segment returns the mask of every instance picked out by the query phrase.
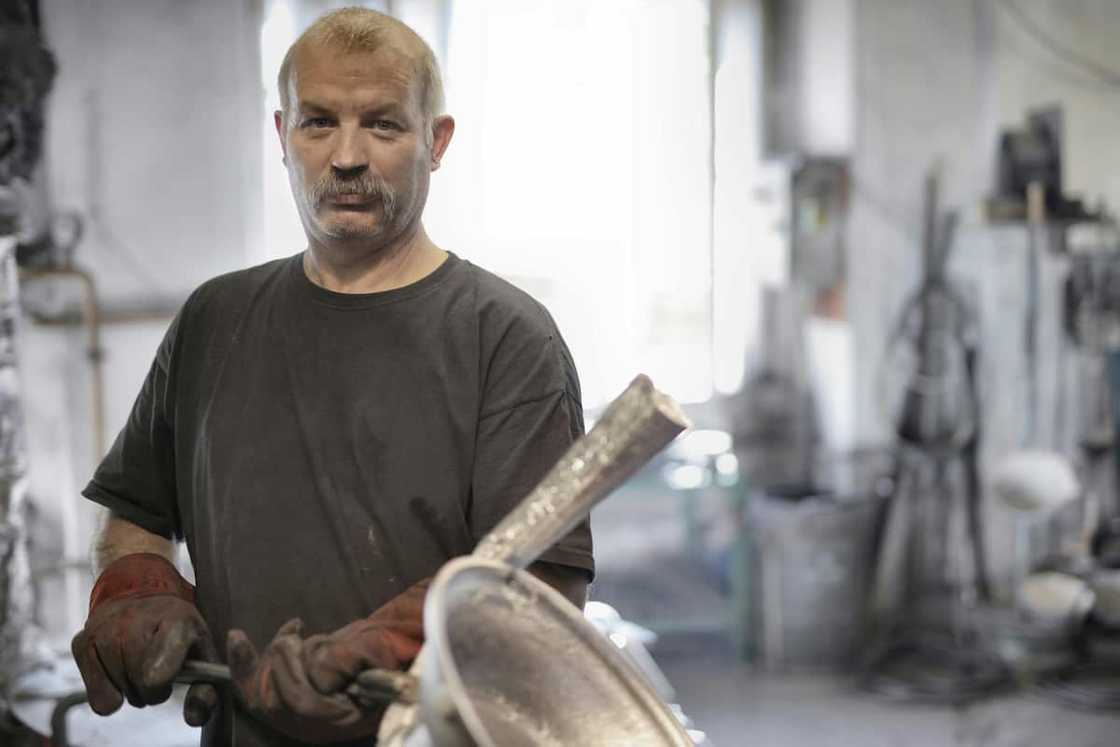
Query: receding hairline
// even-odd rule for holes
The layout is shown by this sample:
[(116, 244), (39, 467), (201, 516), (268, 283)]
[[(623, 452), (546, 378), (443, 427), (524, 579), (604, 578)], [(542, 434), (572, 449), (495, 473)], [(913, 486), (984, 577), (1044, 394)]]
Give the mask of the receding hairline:
[(443, 112), (443, 87), (438, 63), (429, 45), (410, 27), (397, 19), (374, 10), (362, 8), (345, 8), (325, 14), (315, 21), (288, 49), (279, 70), (277, 82), (282, 112), (287, 114), (291, 105), (290, 88), (293, 77), (294, 62), (299, 51), (311, 47), (332, 49), (344, 53), (369, 53), (391, 49), (411, 62), (412, 73), (420, 84), (420, 104), (423, 116), (429, 122)]

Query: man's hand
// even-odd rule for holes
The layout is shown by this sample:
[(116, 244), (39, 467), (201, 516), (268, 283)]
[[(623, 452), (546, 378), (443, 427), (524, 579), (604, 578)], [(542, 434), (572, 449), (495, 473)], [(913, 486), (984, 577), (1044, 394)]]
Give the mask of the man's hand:
[(282, 626), (261, 655), (241, 630), (230, 630), (227, 644), (228, 658), (236, 696), (246, 710), (256, 718), (278, 731), (301, 740), (316, 743), (325, 743), (375, 734), (381, 715), (382, 709), (372, 711), (360, 709), (345, 693), (323, 694), (310, 683), (305, 666), (305, 641), (301, 638), (302, 622), (294, 618)]
[(304, 650), (306, 671), (312, 684), (320, 693), (336, 693), (346, 688), (361, 671), (373, 668), (395, 670), (405, 670), (416, 657), (424, 641), (423, 624), (423, 604), (431, 579), (424, 579), (391, 600), (368, 617), (354, 622), (330, 634), (311, 636), (306, 640)]
[[(108, 715), (119, 709), (125, 699), (136, 708), (161, 703), (170, 697), (173, 679), (187, 656), (217, 662), (216, 652), (207, 627), (193, 601), (193, 588), (166, 558), (154, 553), (137, 553), (123, 556), (104, 569), (91, 594), (90, 612), (84, 627), (72, 640), (72, 651), (86, 687), (91, 707), (99, 715)], [(189, 689), (184, 713), (187, 723), (197, 727), (205, 723), (219, 698), (212, 685), (198, 684)]]

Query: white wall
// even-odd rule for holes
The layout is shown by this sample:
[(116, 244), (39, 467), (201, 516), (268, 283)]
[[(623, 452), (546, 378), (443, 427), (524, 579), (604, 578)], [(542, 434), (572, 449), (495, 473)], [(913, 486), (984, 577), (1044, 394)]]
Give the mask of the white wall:
[[(92, 578), (90, 570), (79, 566), (90, 561), (90, 541), (101, 516), (101, 509), (79, 495), (97, 464), (92, 406), (93, 377), (88, 359), (86, 329), (78, 327), (41, 326), (25, 319), (22, 325), (19, 352), (29, 456), (29, 491), (39, 515), (31, 538), (34, 543), (32, 561), (43, 584), (40, 602), (43, 623), (51, 638), (63, 645), (83, 622)], [(105, 387), (103, 442), (108, 446), (123, 425), (156, 349), (170, 320), (156, 320), (108, 326), (102, 329), (103, 367)]]
[(59, 75), (49, 105), (45, 154), (50, 194), (57, 209), (79, 209), (90, 222), (76, 261), (95, 271), (106, 306), (138, 306), (155, 300), (180, 302), (194, 286), (213, 275), (242, 266), (259, 239), (261, 176), (258, 120), (263, 116), (260, 97), (258, 4), (249, 0), (97, 0), (42, 0), (45, 39), (59, 59)]

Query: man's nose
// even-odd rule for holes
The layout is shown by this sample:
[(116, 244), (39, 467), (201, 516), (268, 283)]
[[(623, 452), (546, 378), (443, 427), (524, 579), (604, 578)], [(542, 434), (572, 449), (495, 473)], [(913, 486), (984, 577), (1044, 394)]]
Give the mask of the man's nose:
[(363, 146), (363, 133), (360, 128), (341, 127), (338, 131), (335, 149), (332, 154), (331, 166), (338, 171), (350, 174), (358, 173), (368, 167), (368, 157)]

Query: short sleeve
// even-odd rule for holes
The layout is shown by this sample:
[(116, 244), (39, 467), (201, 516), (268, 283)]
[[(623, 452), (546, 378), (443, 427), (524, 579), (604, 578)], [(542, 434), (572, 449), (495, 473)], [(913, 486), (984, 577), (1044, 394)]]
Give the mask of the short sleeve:
[(181, 538), (183, 534), (177, 505), (174, 472), (174, 443), (172, 422), (171, 387), (173, 360), (184, 308), (172, 323), (165, 335), (124, 426), (82, 493), (87, 498), (108, 508), (120, 517), (156, 534), (169, 538)]
[[(583, 431), (582, 405), (567, 391), (562, 389), (535, 400), (520, 403), (509, 408), (486, 415), (481, 419), (477, 439), (470, 522), (476, 543), (528, 494)], [(594, 568), (590, 522), (586, 520), (542, 555), (539, 560), (586, 570), (593, 578)]]
[[(487, 380), (487, 393), (478, 426), (469, 520), (475, 542), (479, 541), (534, 488), (574, 441), (584, 434), (584, 411), (579, 396), (579, 380), (566, 345), (554, 328), (545, 336), (511, 334), (504, 338), (504, 351), (495, 355)], [(595, 577), (595, 559), (592, 550), (590, 520), (585, 520), (549, 550), (542, 554), (540, 560), (586, 570), (591, 578)]]

